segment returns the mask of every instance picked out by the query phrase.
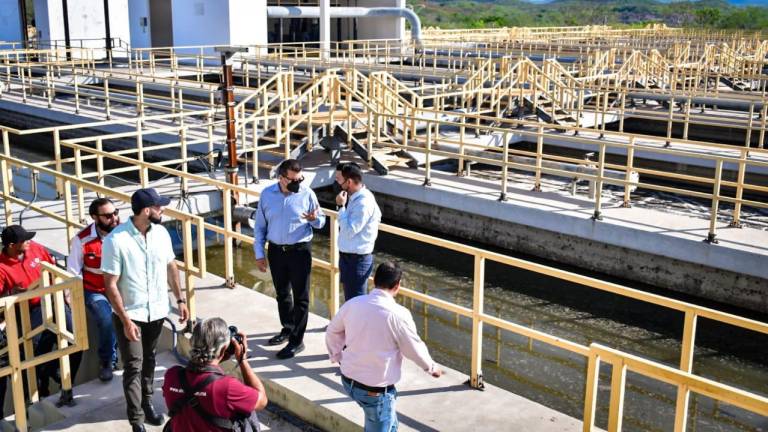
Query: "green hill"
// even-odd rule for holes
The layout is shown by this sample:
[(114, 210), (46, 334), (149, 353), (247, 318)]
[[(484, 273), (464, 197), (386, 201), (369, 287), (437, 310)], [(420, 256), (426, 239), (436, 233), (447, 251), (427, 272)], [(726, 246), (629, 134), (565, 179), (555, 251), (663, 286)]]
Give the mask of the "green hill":
[(569, 26), (603, 24), (623, 26), (640, 26), (650, 23), (663, 23), (672, 26), (761, 30), (768, 28), (768, 6), (754, 6), (740, 7), (723, 0), (677, 1), (631, 0), (556, 0), (545, 3), (534, 3), (518, 0), (408, 0), (408, 4), (420, 15), (423, 25), (445, 28), (477, 28), (523, 26)]

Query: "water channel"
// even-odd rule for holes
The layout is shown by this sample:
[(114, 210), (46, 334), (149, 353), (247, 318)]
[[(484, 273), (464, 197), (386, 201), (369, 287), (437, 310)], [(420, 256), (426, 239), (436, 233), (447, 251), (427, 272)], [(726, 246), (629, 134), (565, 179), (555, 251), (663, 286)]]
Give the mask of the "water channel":
[[(487, 312), (508, 320), (582, 344), (596, 342), (676, 367), (679, 363), (683, 317), (681, 313), (507, 266), (490, 263), (486, 267), (485, 308)], [(582, 356), (486, 325), (483, 346), (483, 374), (487, 382), (578, 418), (583, 413), (586, 361)], [(472, 296), (472, 257), (388, 234), (382, 233), (377, 243), (375, 261), (396, 260), (404, 267), (404, 286), (471, 308)], [(767, 337), (700, 319), (698, 329), (694, 370), (697, 374), (764, 394), (768, 388)], [(471, 320), (410, 299), (400, 298), (400, 302), (412, 311), (418, 327), (436, 361), (468, 374), (470, 362)], [(625, 431), (663, 431), (672, 430), (676, 388), (629, 372), (627, 379), (624, 425)], [(689, 431), (768, 431), (768, 419), (700, 396), (691, 396)], [(255, 270), (251, 247), (245, 246), (235, 252), (235, 274), (238, 283), (271, 296), (275, 294), (270, 277)], [(311, 311), (328, 317), (329, 276), (326, 270), (312, 269)], [(601, 371), (598, 426), (606, 427), (610, 380), (610, 366), (604, 366)], [(223, 245), (207, 247), (208, 271), (223, 275)], [(313, 252), (317, 258), (328, 259), (329, 240), (327, 233), (315, 236)], [(658, 292), (654, 287), (640, 287)], [(707, 304), (722, 309), (726, 306)]]

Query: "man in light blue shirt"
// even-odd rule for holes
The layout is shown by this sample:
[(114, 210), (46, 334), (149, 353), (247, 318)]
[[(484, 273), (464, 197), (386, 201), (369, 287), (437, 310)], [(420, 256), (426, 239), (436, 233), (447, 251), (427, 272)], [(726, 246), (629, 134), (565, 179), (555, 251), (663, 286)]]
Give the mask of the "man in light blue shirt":
[[(282, 162), (278, 168), (278, 182), (262, 191), (258, 207), (255, 213), (254, 242), (254, 252), (258, 269), (262, 272), (266, 272), (268, 262), (275, 288), (282, 331), (267, 342), (271, 345), (278, 345), (287, 340), (288, 344), (276, 354), (279, 359), (286, 359), (293, 357), (304, 349), (303, 339), (307, 324), (309, 307), (309, 280), (312, 262), (311, 245), (313, 230), (323, 228), (325, 221), (325, 216), (320, 207), (315, 193), (308, 187), (301, 185), (303, 178), (301, 174), (302, 166), (297, 160), (289, 159)], [(265, 255), (265, 242), (269, 242), (268, 251)]]
[(340, 228), (338, 245), (340, 253), (339, 264), (341, 281), (344, 286), (345, 301), (349, 301), (352, 297), (367, 294), (368, 279), (373, 271), (373, 259), (372, 254), (378, 233), (378, 229), (381, 218), (381, 212), (371, 191), (364, 186), (362, 179), (362, 171), (356, 163), (346, 163), (340, 171), (336, 170), (336, 181), (342, 189), (336, 198), (336, 203), (340, 207), (338, 219)]
[(113, 322), (124, 367), (123, 386), (126, 399), (128, 419), (134, 432), (145, 432), (144, 422), (158, 426), (163, 423), (163, 415), (156, 412), (151, 402), (152, 397), (156, 347), (162, 330), (164, 320), (170, 312), (168, 289), (169, 284), (179, 306), (180, 324), (188, 319), (188, 311), (182, 294), (170, 235), (161, 224), (163, 209), (171, 201), (166, 197), (162, 197), (153, 189), (139, 189), (132, 195), (131, 204), (134, 215), (125, 223), (116, 227), (103, 240), (101, 270), (104, 275), (105, 291), (114, 312)]

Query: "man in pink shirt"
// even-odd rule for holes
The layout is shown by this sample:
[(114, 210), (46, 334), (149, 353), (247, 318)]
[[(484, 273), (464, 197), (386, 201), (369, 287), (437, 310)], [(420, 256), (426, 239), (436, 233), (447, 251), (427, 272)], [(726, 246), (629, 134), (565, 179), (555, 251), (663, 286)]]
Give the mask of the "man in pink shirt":
[(399, 291), (402, 272), (397, 263), (385, 262), (378, 266), (374, 276), (375, 289), (366, 295), (355, 297), (344, 304), (328, 326), (326, 334), (326, 343), (331, 362), (340, 364), (342, 383), (347, 393), (363, 408), (365, 416), (365, 432), (396, 432), (398, 424), (395, 405), (396, 393), (395, 384), (400, 380), (403, 357), (407, 357), (436, 379), (442, 375), (442, 371), (429, 355), (426, 345), (419, 337), (410, 311), (394, 301)]

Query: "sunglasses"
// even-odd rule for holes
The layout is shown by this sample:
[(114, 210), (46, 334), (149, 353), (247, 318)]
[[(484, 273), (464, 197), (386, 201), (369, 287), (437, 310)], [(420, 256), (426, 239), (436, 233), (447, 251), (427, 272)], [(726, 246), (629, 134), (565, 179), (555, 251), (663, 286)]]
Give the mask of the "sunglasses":
[(119, 215), (119, 209), (116, 209), (115, 211), (111, 213), (97, 214), (97, 216), (100, 216), (105, 218), (116, 217)]

